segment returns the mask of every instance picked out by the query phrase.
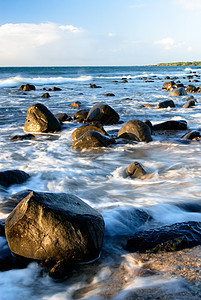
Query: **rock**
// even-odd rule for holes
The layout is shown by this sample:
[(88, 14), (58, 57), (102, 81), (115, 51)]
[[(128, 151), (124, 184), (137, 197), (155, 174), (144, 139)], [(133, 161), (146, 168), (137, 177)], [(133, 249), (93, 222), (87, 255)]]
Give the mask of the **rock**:
[(122, 134), (118, 136), (118, 138), (123, 139), (129, 140), (132, 141), (140, 142), (139, 138), (134, 134), (133, 133), (125, 132), (123, 133)]
[(57, 262), (51, 269), (49, 272), (49, 276), (54, 279), (61, 279), (65, 277), (66, 280), (71, 274), (72, 276), (72, 272), (74, 268), (74, 265), (72, 261), (67, 261), (64, 260)]
[(174, 89), (171, 91), (170, 90), (169, 96), (176, 96), (174, 97), (179, 96), (187, 95), (187, 93), (184, 87), (181, 87)]
[(153, 126), (150, 120), (143, 120), (144, 123), (149, 126), (149, 127), (151, 131), (152, 134), (152, 128)]
[(57, 113), (59, 114), (55, 114), (55, 116), (60, 122), (71, 121), (72, 121), (72, 118), (65, 113)]
[(62, 130), (59, 122), (55, 116), (49, 111), (47, 107), (40, 103), (37, 103), (37, 104), (30, 106), (27, 111), (27, 116), (25, 121), (24, 130), (26, 132), (38, 132), (45, 133), (58, 131)]
[(201, 136), (200, 131), (192, 130), (194, 131), (191, 131), (183, 136), (182, 139), (188, 140), (192, 140), (200, 137)]
[(141, 165), (141, 164), (137, 162), (134, 162), (130, 164), (128, 168), (127, 168), (125, 172), (126, 172), (126, 175), (132, 178), (135, 178), (144, 179), (146, 174), (147, 174), (147, 173)]
[(147, 126), (144, 122), (137, 120), (131, 120), (129, 121), (123, 125), (123, 127), (119, 130), (118, 135), (119, 138), (123, 133), (130, 133), (134, 134), (138, 138), (140, 142), (148, 142), (152, 141), (151, 135), (151, 131), (148, 125)]
[(27, 85), (22, 85), (20, 88), (20, 90), (24, 91), (28, 91), (35, 90), (36, 89), (34, 85), (26, 84)]
[(89, 87), (92, 88), (103, 88), (101, 86), (97, 86), (96, 84), (89, 84)]
[(190, 108), (195, 106), (195, 101), (194, 100), (190, 100), (184, 104), (183, 107), (184, 108)]
[(107, 132), (104, 129), (101, 123), (97, 122), (91, 122), (93, 123), (85, 124), (83, 125), (73, 131), (71, 137), (72, 141), (74, 141), (81, 137), (82, 135), (88, 131), (95, 131), (99, 132), (104, 135), (106, 135), (108, 136)]
[(142, 231), (135, 233), (132, 237), (128, 239), (125, 248), (126, 250), (134, 252), (136, 251), (143, 252), (149, 250), (153, 252), (172, 251), (177, 251), (182, 249), (187, 248), (193, 247), (201, 244), (201, 222), (185, 222), (183, 223), (178, 223), (168, 226), (163, 226), (156, 229), (146, 230), (147, 231)]
[(15, 254), (32, 259), (44, 261), (53, 261), (56, 263), (60, 261), (86, 262), (98, 258), (102, 246), (104, 231), (104, 222), (102, 216), (94, 209), (75, 196), (70, 194), (60, 193), (44, 193), (31, 191), (29, 195), (20, 201), (20, 202), (7, 218), (5, 224), (5, 231), (10, 250)]
[(11, 141), (15, 141), (30, 140), (36, 140), (36, 137), (32, 134), (27, 134), (23, 135), (16, 135), (10, 138), (9, 140)]
[(0, 237), (5, 237), (5, 220), (1, 219), (0, 220)]
[(106, 147), (111, 144), (116, 142), (115, 141), (115, 140), (104, 135), (97, 131), (87, 131), (79, 138), (72, 143), (72, 147), (79, 149), (86, 149), (100, 147)]
[(61, 91), (62, 89), (57, 87), (53, 87), (52, 90), (53, 91)]
[(161, 130), (186, 130), (187, 128), (187, 122), (183, 120), (179, 121), (172, 120), (164, 122), (163, 122), (159, 124), (153, 125), (152, 129), (156, 131)]
[(108, 97), (112, 97), (116, 96), (112, 93), (107, 93), (105, 94), (104, 95), (104, 96)]
[(158, 104), (156, 108), (158, 109), (171, 107), (175, 107), (175, 105), (173, 101), (171, 100), (167, 100), (159, 103)]
[(187, 92), (192, 93), (196, 93), (197, 92), (197, 88), (193, 85), (188, 85), (188, 87), (187, 85), (185, 89), (186, 91)]
[(43, 98), (50, 98), (51, 97), (49, 93), (46, 93), (41, 96)]
[(87, 121), (90, 122), (94, 121), (98, 121), (105, 125), (115, 124), (118, 123), (119, 119), (119, 115), (118, 114), (113, 108), (106, 104), (98, 104), (94, 106), (90, 109), (90, 110), (87, 117)]
[(4, 213), (5, 214), (11, 213), (14, 208), (18, 205), (20, 201), (30, 194), (31, 190), (25, 190), (20, 192), (19, 192), (7, 198), (0, 202), (0, 212)]
[(122, 83), (127, 83), (128, 81), (129, 80), (125, 79), (120, 82)]
[(0, 172), (0, 185), (5, 186), (3, 187), (8, 187), (13, 184), (20, 184), (26, 181), (30, 176), (26, 172), (19, 170), (7, 170), (9, 171), (4, 171)]
[(78, 108), (80, 107), (81, 103), (80, 101), (75, 101), (77, 102), (72, 102), (74, 103), (70, 104), (71, 107)]
[[(164, 89), (169, 90), (175, 86), (175, 82), (174, 81), (170, 81), (168, 82), (164, 82), (163, 85), (162, 89)], [(165, 79), (170, 79), (166, 77)]]
[(79, 120), (80, 122), (84, 121), (87, 117), (89, 111), (85, 110), (81, 110), (77, 111), (74, 115), (74, 120)]

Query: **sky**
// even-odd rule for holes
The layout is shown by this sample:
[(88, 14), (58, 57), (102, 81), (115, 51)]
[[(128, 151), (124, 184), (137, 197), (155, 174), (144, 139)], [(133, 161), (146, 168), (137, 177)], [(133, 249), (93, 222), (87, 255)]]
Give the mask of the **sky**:
[(156, 64), (162, 62), (185, 61), (196, 61), (201, 60), (201, 41), (200, 37), (201, 21), (201, 0), (98, 0), (34, 0), (30, 1), (20, 0), (0, 0), (0, 66), (101, 66), (130, 66)]

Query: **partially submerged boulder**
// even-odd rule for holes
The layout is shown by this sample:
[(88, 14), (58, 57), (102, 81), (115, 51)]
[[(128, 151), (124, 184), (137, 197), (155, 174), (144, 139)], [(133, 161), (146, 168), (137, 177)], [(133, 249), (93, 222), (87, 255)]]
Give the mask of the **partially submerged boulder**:
[(196, 87), (193, 85), (188, 85), (188, 87), (187, 85), (185, 89), (186, 91), (187, 92), (192, 93), (196, 93), (197, 91), (197, 87)]
[(119, 115), (113, 108), (106, 104), (97, 104), (91, 108), (88, 114), (87, 119), (88, 122), (97, 121), (101, 122), (103, 125), (107, 125), (114, 124), (118, 123), (120, 117), (119, 116)]
[(186, 130), (187, 128), (187, 122), (184, 120), (178, 121), (174, 120), (170, 120), (170, 121), (163, 122), (159, 124), (157, 124), (152, 126), (153, 131), (166, 130)]
[(14, 141), (30, 140), (36, 140), (36, 137), (32, 134), (27, 134), (23, 135), (16, 135), (10, 138), (9, 140), (13, 142)]
[(0, 172), (0, 185), (5, 186), (3, 187), (8, 187), (13, 184), (20, 184), (26, 181), (30, 176), (26, 172), (19, 170), (7, 170), (9, 171), (4, 171)]
[(115, 143), (115, 141), (114, 139), (104, 135), (97, 131), (87, 131), (85, 133), (72, 143), (72, 147), (74, 148), (81, 149), (87, 149), (101, 147), (106, 147), (110, 145), (111, 144)]
[(28, 84), (20, 86), (20, 90), (23, 91), (31, 91), (36, 89), (34, 85)]
[(191, 131), (183, 136), (182, 139), (188, 140), (192, 140), (198, 138), (200, 138), (201, 136), (201, 135), (200, 131), (194, 130), (192, 131)]
[(60, 193), (44, 193), (31, 191), (16, 207), (7, 218), (5, 224), (5, 231), (10, 250), (15, 254), (25, 257), (37, 260), (58, 262), (63, 260), (67, 261), (82, 262), (90, 261), (98, 257), (102, 246), (104, 231), (104, 222), (102, 216), (94, 209), (75, 196), (70, 194)]
[(26, 132), (34, 132), (45, 133), (58, 131), (62, 130), (59, 122), (55, 116), (49, 111), (47, 107), (40, 103), (38, 103), (29, 107), (27, 111), (27, 116), (25, 121), (24, 130)]
[(80, 120), (78, 121), (83, 122), (87, 117), (89, 111), (82, 109), (84, 110), (81, 110), (77, 111), (74, 115), (74, 120)]
[(190, 108), (195, 106), (195, 100), (190, 100), (186, 102), (183, 106), (183, 108)]
[(147, 173), (139, 162), (134, 162), (130, 164), (128, 168), (127, 168), (125, 172), (126, 174), (126, 176), (128, 176), (132, 178), (144, 179), (146, 174), (147, 174)]
[(73, 131), (71, 137), (72, 141), (74, 141), (81, 137), (85, 132), (90, 131), (95, 131), (99, 132), (104, 135), (107, 135), (108, 136), (107, 132), (104, 129), (101, 123), (97, 122), (91, 122), (93, 123), (85, 124), (83, 125)]
[(184, 87), (180, 87), (175, 89), (174, 89), (170, 91), (169, 96), (174, 96), (174, 97), (187, 95), (187, 93)]
[(171, 100), (165, 100), (167, 101), (163, 101), (159, 103), (158, 104), (156, 108), (158, 109), (171, 107), (175, 107), (175, 103)]
[[(164, 89), (169, 90), (175, 86), (175, 82), (174, 81), (170, 81), (168, 82), (164, 82), (163, 85), (162, 89)], [(166, 77), (165, 79), (170, 79)]]
[(60, 122), (71, 121), (72, 121), (72, 118), (65, 113), (57, 113), (59, 114), (55, 114), (55, 116)]
[(135, 135), (139, 140), (141, 142), (148, 142), (152, 141), (151, 135), (151, 131), (149, 126), (143, 122), (139, 120), (131, 120), (129, 121), (123, 125), (123, 127), (119, 130), (118, 135), (118, 137), (120, 137), (125, 133), (131, 133)]

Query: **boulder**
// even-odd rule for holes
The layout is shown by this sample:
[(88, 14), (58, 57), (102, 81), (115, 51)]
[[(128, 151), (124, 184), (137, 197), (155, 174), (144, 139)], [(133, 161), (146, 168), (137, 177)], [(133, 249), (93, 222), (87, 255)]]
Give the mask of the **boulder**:
[(7, 170), (9, 171), (4, 171), (0, 172), (0, 185), (5, 186), (3, 187), (8, 187), (13, 184), (20, 184), (26, 181), (30, 176), (26, 172), (19, 170)]
[(89, 87), (92, 88), (103, 88), (101, 86), (97, 86), (96, 84), (89, 84)]
[(73, 131), (71, 137), (72, 141), (74, 141), (81, 137), (82, 135), (88, 131), (95, 131), (99, 132), (104, 135), (106, 135), (108, 136), (107, 132), (104, 129), (101, 123), (97, 122), (91, 122), (93, 123), (85, 124), (83, 125)]
[(134, 251), (144, 252), (148, 250), (153, 251), (151, 252), (175, 251), (196, 246), (201, 244), (201, 222), (185, 222), (183, 223), (178, 223), (168, 226), (164, 226), (154, 229), (139, 232), (135, 233), (132, 237), (128, 239), (126, 244), (125, 249), (129, 251), (136, 252)]
[(10, 250), (15, 254), (28, 258), (36, 260), (57, 262), (61, 260), (79, 262), (86, 262), (98, 258), (102, 245), (104, 233), (104, 222), (102, 216), (94, 209), (74, 195), (62, 193), (44, 193), (31, 191), (16, 207), (7, 218), (5, 222), (5, 230), (6, 236)]
[(53, 91), (61, 91), (62, 89), (57, 87), (53, 87), (52, 90)]
[(119, 131), (117, 136), (119, 137), (124, 133), (131, 133), (135, 135), (138, 138), (140, 142), (148, 142), (152, 141), (151, 135), (151, 131), (148, 125), (143, 122), (139, 120), (131, 120), (129, 121), (123, 125), (123, 126)]
[(186, 91), (187, 92), (192, 93), (196, 93), (197, 92), (197, 88), (193, 85), (188, 85), (188, 87), (187, 85), (185, 89)]
[(34, 85), (26, 84), (27, 85), (22, 85), (20, 88), (20, 90), (24, 91), (28, 91), (35, 90), (36, 89)]
[(50, 98), (51, 97), (49, 93), (46, 93), (41, 96), (43, 98)]
[(87, 117), (87, 121), (90, 122), (94, 121), (98, 121), (105, 125), (114, 124), (118, 123), (119, 119), (119, 115), (118, 114), (113, 108), (106, 104), (98, 104), (94, 106), (93, 106), (90, 110)]
[(171, 92), (170, 90), (169, 96), (174, 96), (175, 97), (180, 96), (187, 95), (187, 93), (184, 87), (180, 87), (175, 89), (174, 88)]
[(15, 141), (30, 140), (36, 140), (36, 137), (32, 134), (27, 134), (23, 135), (16, 135), (10, 138), (9, 140), (11, 141)]
[(84, 121), (87, 117), (89, 111), (85, 110), (81, 110), (77, 111), (74, 115), (74, 120), (79, 120), (80, 122)]
[(105, 94), (104, 95), (104, 96), (108, 97), (112, 97), (116, 96), (112, 93), (107, 93)]
[(113, 138), (111, 138), (106, 136), (97, 131), (87, 131), (79, 138), (72, 143), (72, 147), (79, 149), (86, 149), (100, 147), (106, 147), (111, 144), (116, 142), (115, 141)]
[(4, 213), (5, 214), (11, 213), (14, 208), (18, 205), (20, 201), (30, 194), (31, 190), (24, 190), (22, 191), (17, 193), (7, 198), (3, 199), (4, 200), (0, 202), (0, 212)]
[(126, 174), (126, 176), (128, 176), (132, 178), (144, 179), (146, 174), (148, 173), (144, 170), (144, 169), (141, 164), (137, 162), (134, 162), (130, 164), (128, 168), (127, 168), (125, 172)]
[(195, 101), (194, 100), (190, 100), (184, 104), (183, 107), (184, 108), (190, 108), (195, 106)]
[(68, 121), (72, 121), (72, 118), (65, 113), (57, 113), (59, 114), (55, 114), (55, 117), (61, 122)]
[[(174, 81), (170, 81), (168, 82), (164, 82), (163, 85), (162, 89), (164, 89), (169, 90), (175, 86), (175, 82)], [(165, 79), (170, 79), (166, 77)]]
[(123, 133), (122, 134), (118, 136), (118, 138), (123, 139), (129, 140), (132, 141), (140, 142), (139, 138), (134, 134), (133, 133), (125, 132)]
[(183, 136), (182, 139), (188, 140), (192, 140), (198, 138), (200, 138), (201, 136), (200, 131), (194, 130), (192, 131), (191, 131)]
[(171, 100), (167, 100), (159, 103), (158, 104), (156, 108), (158, 109), (171, 107), (175, 107), (175, 103)]
[(29, 107), (27, 111), (27, 116), (25, 121), (24, 130), (26, 132), (36, 132), (45, 133), (58, 131), (62, 130), (59, 122), (55, 116), (49, 111), (47, 107), (40, 103), (38, 103)]
[(169, 121), (163, 122), (159, 124), (153, 125), (152, 128), (154, 131), (165, 130), (186, 130), (187, 128), (187, 122), (183, 120), (179, 121), (171, 120)]

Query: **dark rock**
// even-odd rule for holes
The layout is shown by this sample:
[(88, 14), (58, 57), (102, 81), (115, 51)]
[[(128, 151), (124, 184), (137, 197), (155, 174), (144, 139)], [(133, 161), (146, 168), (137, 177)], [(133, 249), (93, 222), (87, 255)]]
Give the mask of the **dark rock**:
[(195, 101), (194, 100), (190, 100), (184, 104), (183, 107), (184, 108), (190, 108), (195, 106)]
[(174, 81), (170, 81), (168, 82), (164, 82), (163, 85), (162, 89), (164, 89), (169, 90), (175, 86), (175, 82)]
[(92, 88), (103, 88), (101, 86), (97, 86), (96, 84), (89, 84), (89, 87)]
[(55, 116), (60, 122), (71, 121), (72, 121), (72, 118), (65, 113), (57, 113), (59, 114), (55, 114)]
[(74, 115), (74, 120), (79, 120), (80, 122), (84, 121), (87, 117), (89, 111), (85, 110), (81, 110), (77, 111)]
[(15, 141), (30, 140), (36, 140), (36, 137), (34, 135), (30, 134), (27, 134), (23, 135), (16, 135), (9, 139), (11, 141)]
[(67, 261), (64, 260), (57, 262), (51, 269), (49, 272), (49, 276), (54, 279), (61, 279), (65, 277), (65, 279), (71, 276), (72, 274), (73, 268), (74, 270), (74, 265), (72, 261)]
[(78, 108), (80, 107), (81, 103), (80, 101), (76, 101), (71, 104), (70, 105), (71, 107)]
[(5, 214), (11, 213), (14, 208), (18, 205), (20, 201), (30, 194), (31, 190), (25, 190), (20, 192), (19, 192), (7, 198), (6, 198), (1, 202), (0, 203), (0, 212), (4, 213)]
[(53, 87), (52, 90), (53, 91), (61, 91), (62, 89), (57, 87)]
[(144, 123), (149, 126), (149, 127), (151, 131), (152, 134), (152, 128), (153, 126), (150, 120), (143, 120)]
[(147, 126), (144, 122), (137, 120), (131, 120), (129, 121), (123, 125), (123, 127), (119, 130), (118, 135), (119, 138), (123, 133), (131, 133), (135, 135), (136, 135), (140, 142), (148, 142), (152, 141), (151, 135), (151, 131), (148, 125)]
[(121, 134), (118, 136), (118, 138), (123, 139), (129, 140), (133, 141), (140, 142), (139, 138), (134, 134), (133, 133), (125, 132)]
[(192, 140), (196, 138), (199, 138), (201, 136), (200, 131), (192, 130), (194, 131), (191, 131), (183, 136), (182, 138), (186, 140)]
[(8, 187), (13, 184), (20, 184), (24, 182), (30, 177), (29, 174), (25, 173), (24, 171), (18, 170), (7, 170), (9, 171), (4, 171), (0, 172), (0, 185), (5, 186), (3, 187)]
[(141, 165), (141, 164), (137, 162), (134, 162), (130, 164), (128, 168), (127, 168), (125, 172), (126, 172), (126, 175), (132, 178), (135, 178), (144, 179), (146, 174), (147, 174), (147, 173)]
[(28, 91), (35, 90), (36, 89), (34, 85), (26, 84), (27, 85), (22, 85), (20, 88), (20, 90), (24, 91)]
[(72, 143), (72, 147), (79, 149), (86, 149), (100, 147), (106, 147), (110, 145), (111, 144), (115, 143), (115, 140), (104, 135), (97, 131), (87, 131), (79, 138)]
[(87, 121), (90, 122), (94, 121), (98, 121), (105, 125), (114, 124), (118, 123), (119, 119), (119, 115), (118, 114), (113, 108), (106, 104), (98, 104), (94, 106), (93, 106), (90, 110), (87, 117)]
[(129, 80), (125, 79), (120, 82), (122, 83), (127, 83), (128, 81)]
[(58, 262), (63, 260), (67, 261), (82, 262), (90, 261), (98, 257), (102, 246), (104, 231), (104, 222), (102, 217), (96, 210), (92, 208), (77, 197), (73, 195), (62, 193), (38, 193), (33, 191), (20, 202), (7, 218), (5, 224), (5, 231), (10, 250), (15, 254), (25, 257), (37, 260)]
[(156, 108), (158, 109), (171, 107), (175, 107), (175, 105), (173, 101), (171, 100), (167, 100), (159, 103), (158, 104)]
[(183, 223), (178, 223), (168, 226), (164, 226), (154, 229), (143, 231), (138, 232), (134, 234), (131, 238), (129, 238), (125, 247), (126, 250), (134, 252), (136, 251), (143, 252), (149, 250), (153, 252), (176, 251), (186, 248), (190, 248), (201, 244), (201, 222), (185, 222)]
[(168, 121), (158, 124), (154, 125), (153, 125), (152, 129), (156, 131), (161, 130), (186, 130), (187, 128), (187, 122), (183, 120), (179, 121), (172, 120)]
[(169, 96), (176, 96), (174, 97), (180, 96), (187, 95), (187, 93), (184, 87), (178, 87), (180, 88), (176, 88), (170, 91)]
[(197, 92), (197, 88), (193, 85), (188, 85), (188, 87), (187, 85), (185, 89), (186, 91), (187, 92), (192, 93), (196, 93)]
[(88, 131), (95, 131), (99, 132), (104, 135), (106, 135), (108, 136), (107, 132), (104, 129), (101, 123), (97, 122), (91, 122), (93, 123), (85, 124), (83, 125), (73, 131), (71, 137), (72, 141), (74, 141), (81, 137), (82, 135)]
[(51, 97), (49, 93), (46, 93), (41, 96), (43, 98), (50, 98)]
[(104, 96), (108, 97), (112, 97), (116, 96), (112, 93), (107, 93), (105, 94), (104, 95)]
[(0, 237), (5, 237), (5, 220), (1, 219), (0, 220)]
[(40, 103), (37, 103), (37, 104), (30, 106), (27, 111), (27, 116), (25, 121), (24, 130), (26, 132), (38, 132), (45, 133), (58, 131), (62, 130), (59, 122), (55, 116), (49, 111), (47, 107)]

